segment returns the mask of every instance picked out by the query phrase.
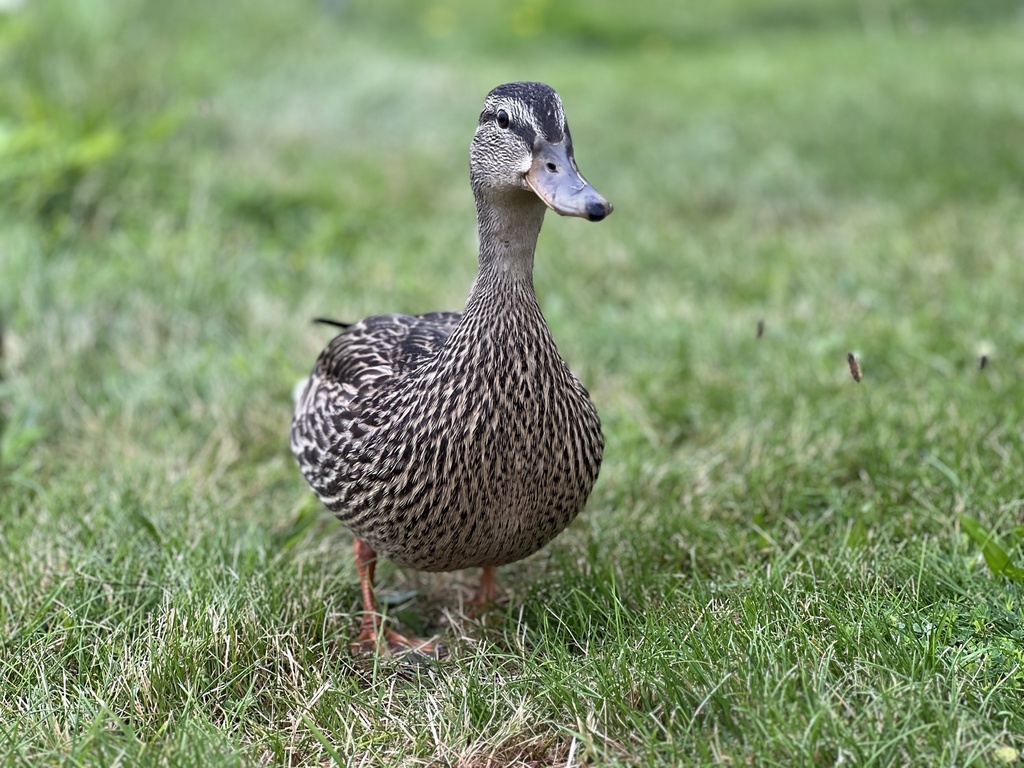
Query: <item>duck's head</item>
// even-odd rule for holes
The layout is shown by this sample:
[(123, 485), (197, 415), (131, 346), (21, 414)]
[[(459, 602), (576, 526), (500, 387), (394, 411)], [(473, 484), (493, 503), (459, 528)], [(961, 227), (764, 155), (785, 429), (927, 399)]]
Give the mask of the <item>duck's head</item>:
[(533, 194), (558, 214), (600, 221), (612, 212), (613, 206), (583, 178), (575, 163), (571, 137), (560, 98), (553, 89), (542, 83), (520, 82), (498, 86), (487, 95), (471, 147), (470, 164), (472, 186), (478, 201), (498, 200), (508, 195)]

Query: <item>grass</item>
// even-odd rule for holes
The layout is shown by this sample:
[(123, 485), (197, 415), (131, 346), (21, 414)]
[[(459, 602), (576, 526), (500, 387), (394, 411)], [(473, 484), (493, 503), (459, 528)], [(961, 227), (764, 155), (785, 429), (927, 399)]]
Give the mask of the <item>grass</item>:
[[(619, 4), (517, 2), (495, 13), (463, 0), (434, 4), (257, 3), (241, 18), (222, 4), (69, 3), (53, 0), (0, 15), (0, 316), (4, 331), (0, 473), (0, 752), (6, 765), (672, 765), (717, 762), (775, 765), (1010, 765), (1024, 754), (1024, 320), (1020, 319), (1023, 169), (1019, 144), (1024, 87), (1018, 3), (736, 0), (704, 9), (657, 2), (624, 16)], [(482, 98), (495, 83), (542, 78), (563, 93), (584, 173), (617, 207), (604, 224), (548, 219), (536, 263), (540, 298), (561, 350), (599, 403), (608, 443), (602, 476), (584, 516), (542, 554), (502, 570), (505, 606), (476, 622), (459, 610), (471, 574), (430, 576), (382, 566), (382, 591), (417, 593), (395, 612), (412, 631), (443, 631), (454, 658), (425, 668), (347, 653), (359, 605), (348, 534), (309, 495), (286, 448), (292, 389), (328, 337), (308, 318), (460, 307), (474, 273), (474, 233), (465, 155)], [(847, 352), (859, 354), (865, 380), (850, 379)]]

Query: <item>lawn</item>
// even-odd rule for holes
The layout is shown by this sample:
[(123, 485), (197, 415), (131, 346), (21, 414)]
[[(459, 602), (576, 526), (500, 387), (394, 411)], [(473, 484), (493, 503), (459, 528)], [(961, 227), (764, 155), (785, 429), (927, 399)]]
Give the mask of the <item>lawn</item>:
[[(1024, 765), (1024, 19), (1019, 2), (932, 0), (734, 0), (706, 3), (519, 0), (488, 8), (466, 0), (415, 2), (145, 3), (140, 0), (41, 0), (0, 12), (0, 448), (0, 763), (13, 766), (228, 765), (674, 766), (683, 765)], [(543, 79), (563, 95), (582, 171), (617, 209), (600, 225), (549, 216), (538, 249), (535, 284), (555, 340), (598, 404), (607, 440), (603, 472), (585, 513), (545, 551), (501, 571), (502, 603), (476, 620), (462, 610), (476, 573), (426, 575), (383, 564), (377, 580), (405, 629), (442, 635), (453, 656), (433, 665), (350, 655), (360, 604), (349, 535), (310, 495), (286, 446), (293, 389), (331, 333), (310, 318), (461, 308), (477, 266), (467, 152), (483, 97), (494, 84)], [(864, 377), (854, 382), (846, 358), (853, 353)]]

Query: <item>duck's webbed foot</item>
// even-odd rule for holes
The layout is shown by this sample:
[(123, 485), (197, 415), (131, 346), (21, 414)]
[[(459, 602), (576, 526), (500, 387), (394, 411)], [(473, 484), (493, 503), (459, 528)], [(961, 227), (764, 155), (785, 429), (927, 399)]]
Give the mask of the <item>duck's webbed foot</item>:
[(373, 614), (371, 618), (364, 614), (360, 633), (350, 645), (351, 653), (358, 654), (376, 653), (381, 656), (403, 656), (408, 654), (439, 659), (445, 658), (448, 654), (447, 649), (435, 639), (428, 640), (415, 637), (408, 637), (385, 625), (385, 621), (379, 614)]

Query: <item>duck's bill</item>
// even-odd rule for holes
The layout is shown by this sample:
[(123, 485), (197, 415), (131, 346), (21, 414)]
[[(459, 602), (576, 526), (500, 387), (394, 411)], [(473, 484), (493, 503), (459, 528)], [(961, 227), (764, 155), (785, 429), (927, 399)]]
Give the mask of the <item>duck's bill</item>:
[(525, 177), (526, 184), (548, 207), (561, 215), (585, 218), (591, 221), (600, 221), (612, 212), (613, 205), (604, 198), (582, 177), (568, 153), (568, 145), (565, 141), (554, 144), (543, 144), (535, 151), (532, 165)]

